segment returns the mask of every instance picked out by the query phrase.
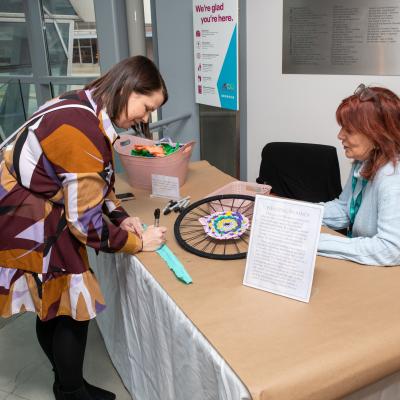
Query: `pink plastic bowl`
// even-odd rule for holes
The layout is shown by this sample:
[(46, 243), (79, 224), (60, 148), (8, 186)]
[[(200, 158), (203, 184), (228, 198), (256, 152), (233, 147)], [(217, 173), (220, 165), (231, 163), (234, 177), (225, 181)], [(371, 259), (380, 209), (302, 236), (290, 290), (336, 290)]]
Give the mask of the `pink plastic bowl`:
[(152, 174), (178, 177), (180, 187), (184, 184), (186, 180), (189, 162), (195, 142), (193, 141), (185, 144), (177, 151), (165, 157), (154, 157), (132, 156), (131, 151), (136, 144), (153, 145), (156, 141), (129, 135), (121, 135), (119, 140), (114, 144), (114, 148), (118, 154), (124, 168), (127, 173), (128, 181), (131, 186), (147, 190), (151, 190), (152, 182)]

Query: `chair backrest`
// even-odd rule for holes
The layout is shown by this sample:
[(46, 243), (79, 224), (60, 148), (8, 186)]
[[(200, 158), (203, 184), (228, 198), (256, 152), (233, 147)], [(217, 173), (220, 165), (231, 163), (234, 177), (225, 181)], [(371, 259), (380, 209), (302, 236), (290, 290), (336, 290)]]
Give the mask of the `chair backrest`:
[(272, 186), (272, 193), (285, 197), (300, 200), (314, 202), (329, 201), (339, 196), (342, 190), (340, 176), (340, 172), (336, 149), (335, 147), (326, 145), (301, 143), (283, 142), (273, 142), (266, 144), (262, 151), (262, 158), (259, 175), (257, 179), (257, 183), (265, 183)]

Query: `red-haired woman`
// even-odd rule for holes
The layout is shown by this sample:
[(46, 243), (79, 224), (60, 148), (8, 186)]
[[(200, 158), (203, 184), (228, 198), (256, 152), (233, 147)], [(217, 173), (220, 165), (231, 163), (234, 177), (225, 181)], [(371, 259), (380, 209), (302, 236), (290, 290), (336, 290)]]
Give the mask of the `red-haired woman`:
[(379, 87), (367, 87), (361, 83), (352, 96), (345, 98), (337, 109), (336, 117), (341, 129), (337, 137), (342, 142), (347, 158), (354, 160), (349, 178), (340, 197), (325, 204), (323, 224), (334, 229), (348, 229), (347, 237), (340, 237), (327, 234), (321, 234), (318, 250), (320, 255), (353, 261), (363, 264), (385, 266), (400, 265), (400, 168), (399, 164), (400, 146), (400, 98), (390, 90)]

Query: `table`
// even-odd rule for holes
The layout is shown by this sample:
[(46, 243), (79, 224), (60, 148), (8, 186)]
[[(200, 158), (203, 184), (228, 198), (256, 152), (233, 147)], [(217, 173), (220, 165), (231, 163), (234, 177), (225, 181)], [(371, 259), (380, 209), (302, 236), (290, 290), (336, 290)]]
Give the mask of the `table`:
[[(348, 397), (349, 400), (362, 399), (374, 400), (379, 395), (395, 397), (380, 397), (388, 400), (400, 398), (400, 307), (399, 294), (400, 268), (369, 267), (339, 260), (317, 257), (311, 300), (306, 304), (241, 285), (246, 260), (223, 261), (204, 259), (185, 252), (175, 241), (172, 230), (175, 214), (161, 218), (160, 224), (169, 227), (168, 245), (183, 263), (193, 279), (194, 284), (186, 286), (176, 279), (156, 253), (141, 253), (136, 256), (103, 254), (96, 259), (92, 252), (90, 256), (106, 298), (109, 309), (99, 315), (98, 322), (111, 357), (125, 384), (138, 400), (174, 399), (261, 399), (327, 400), (341, 398), (366, 386), (373, 385)], [(191, 164), (187, 183), (180, 189), (183, 196), (191, 195), (193, 200), (203, 197), (233, 179), (203, 161)], [(154, 208), (164, 206), (165, 201), (149, 197), (149, 193), (135, 189), (136, 200), (125, 203), (125, 208), (133, 215), (139, 215), (145, 223), (152, 223)], [(119, 176), (116, 185), (118, 192), (131, 191), (123, 175)], [(371, 385), (385, 377), (385, 381)]]

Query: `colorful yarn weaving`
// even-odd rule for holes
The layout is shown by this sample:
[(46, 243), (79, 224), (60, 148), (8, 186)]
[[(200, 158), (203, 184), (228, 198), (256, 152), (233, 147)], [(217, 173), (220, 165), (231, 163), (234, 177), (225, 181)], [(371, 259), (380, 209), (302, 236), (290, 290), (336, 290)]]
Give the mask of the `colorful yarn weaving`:
[(238, 239), (249, 227), (249, 219), (240, 213), (236, 211), (223, 211), (221, 212), (216, 212), (212, 214), (205, 217), (199, 218), (199, 222), (203, 225), (204, 230), (207, 235), (215, 239), (221, 240), (228, 239)]
[(164, 157), (171, 154), (180, 148), (180, 144), (178, 143), (171, 145), (167, 143), (159, 143), (161, 144), (149, 145), (141, 145), (139, 144), (135, 145), (131, 151), (131, 156), (157, 157)]

